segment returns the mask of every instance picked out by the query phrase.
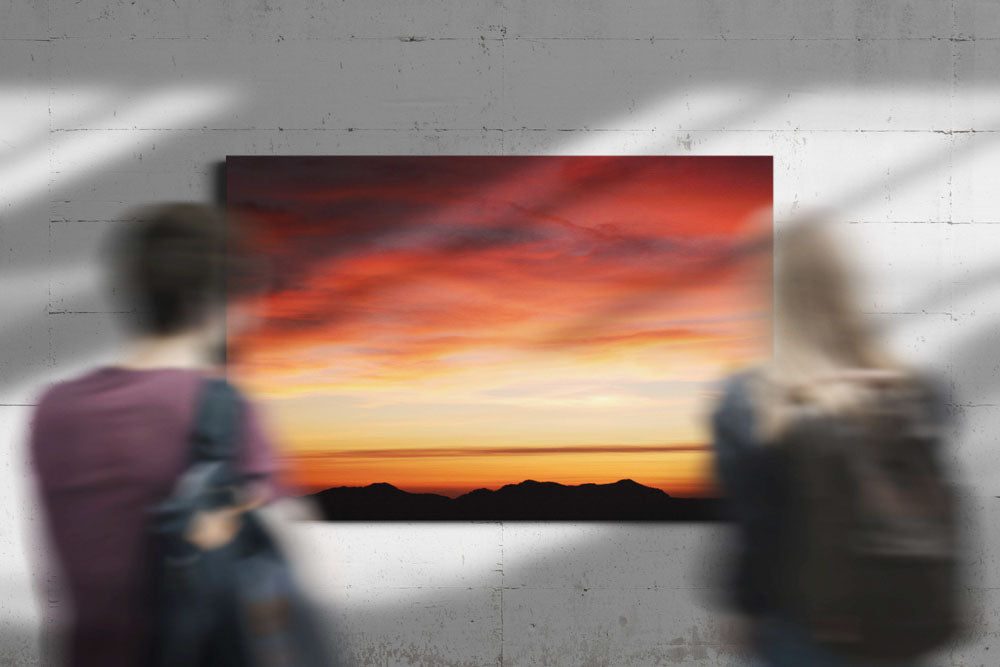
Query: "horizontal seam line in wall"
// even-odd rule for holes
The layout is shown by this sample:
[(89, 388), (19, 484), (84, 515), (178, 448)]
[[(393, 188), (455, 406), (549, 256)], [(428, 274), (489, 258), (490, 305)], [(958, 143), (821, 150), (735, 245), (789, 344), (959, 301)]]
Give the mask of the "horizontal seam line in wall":
[(52, 128), (50, 134), (77, 132), (263, 132), (267, 131), (290, 132), (434, 132), (598, 132), (615, 133), (658, 132), (668, 134), (693, 133), (751, 133), (776, 134), (837, 133), (841, 134), (898, 133), (955, 135), (960, 134), (992, 134), (1000, 132), (998, 129), (807, 129), (800, 128), (748, 129), (708, 128), (697, 129), (681, 128), (597, 128), (583, 127), (579, 128), (479, 127), (461, 127), (453, 128), (431, 127), (366, 128), (352, 127), (305, 127), (301, 128), (269, 127), (224, 128), (204, 127), (174, 127), (162, 128), (140, 127), (112, 127)]
[(492, 41), (539, 41), (664, 42), (890, 42), (956, 42), (999, 41), (1000, 36), (903, 36), (887, 37), (865, 36), (806, 37), (790, 36), (760, 37), (729, 37), (724, 35), (699, 37), (613, 36), (563, 36), (497, 35), (493, 33), (481, 33), (474, 35), (435, 37), (427, 36), (368, 36), (346, 35), (327, 37), (306, 37), (286, 38), (281, 35), (258, 38), (242, 36), (235, 37), (213, 36), (132, 36), (125, 38), (110, 37), (105, 35), (85, 36), (66, 35), (43, 38), (29, 38), (3, 37), (0, 41), (56, 42), (63, 41), (95, 41), (118, 43), (149, 41), (198, 41), (232, 43), (292, 43), (358, 41), (395, 41), (407, 43), (446, 41), (467, 41), (471, 42)]
[[(427, 589), (450, 590), (485, 590), (483, 591), (497, 590), (499, 586), (485, 584), (472, 586), (448, 586), (442, 585), (392, 586), (386, 586), (355, 584), (332, 585), (331, 588), (337, 590), (346, 590), (350, 589), (371, 590), (423, 590)], [(380, 523), (377, 521), (365, 522), (371, 524), (375, 524)]]
[(653, 591), (698, 590), (715, 590), (721, 587), (703, 586), (590, 586), (586, 587), (570, 586), (536, 586), (530, 585), (511, 586), (507, 585), (502, 587), (507, 590), (574, 590), (583, 592), (596, 591), (640, 591), (644, 590)]
[(862, 311), (863, 314), (870, 315), (945, 315), (954, 318), (953, 313), (942, 311), (928, 311), (922, 310), (920, 311)]
[[(423, 590), (429, 589), (442, 590), (496, 590), (500, 589), (509, 590), (564, 590), (585, 592), (594, 591), (663, 591), (686, 590), (715, 590), (720, 587), (702, 586), (598, 586), (581, 587), (571, 585), (561, 586), (540, 586), (526, 585), (516, 586), (504, 585), (500, 586), (492, 585), (458, 586), (429, 585), (417, 586), (378, 586), (358, 584), (343, 584), (330, 587), (336, 590), (358, 589), (363, 590)], [(374, 524), (379, 523), (377, 520), (366, 523)]]
[[(839, 222), (849, 225), (994, 225), (998, 222), (994, 220), (840, 220)], [(774, 221), (779, 223), (794, 220), (794, 218), (779, 218)]]
[(712, 37), (615, 37), (589, 36), (508, 36), (490, 38), (499, 41), (511, 40), (526, 41), (594, 41), (625, 42), (631, 41), (640, 42), (755, 42), (859, 42), (930, 42), (934, 41), (953, 42), (997, 41), (1000, 37), (954, 37), (932, 36), (898, 37), (798, 37), (794, 36), (782, 37), (726, 37), (721, 35)]

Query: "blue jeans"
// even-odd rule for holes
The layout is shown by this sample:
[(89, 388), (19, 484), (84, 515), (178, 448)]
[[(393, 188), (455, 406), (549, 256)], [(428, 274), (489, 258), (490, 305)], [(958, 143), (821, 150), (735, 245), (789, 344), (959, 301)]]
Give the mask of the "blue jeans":
[[(761, 622), (757, 635), (757, 653), (759, 657), (754, 664), (763, 667), (868, 667), (869, 663), (856, 662), (832, 652), (825, 647), (814, 642), (800, 625), (786, 620), (771, 619)], [(877, 663), (877, 667), (919, 667), (920, 663), (915, 661), (892, 663)]]

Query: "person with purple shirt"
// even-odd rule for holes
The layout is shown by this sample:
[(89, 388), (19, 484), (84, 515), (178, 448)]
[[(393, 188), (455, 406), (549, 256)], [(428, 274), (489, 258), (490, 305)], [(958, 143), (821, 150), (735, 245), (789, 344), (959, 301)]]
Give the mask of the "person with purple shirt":
[[(219, 351), (225, 349), (226, 318), (225, 293), (234, 291), (234, 268), (247, 266), (235, 251), (234, 235), (220, 211), (198, 204), (168, 204), (146, 210), (115, 240), (114, 263), (118, 281), (135, 315), (132, 344), (118, 362), (48, 388), (39, 399), (32, 423), (30, 453), (68, 617), (63, 654), (68, 665), (109, 667), (148, 663), (153, 617), (150, 595), (149, 509), (167, 497), (189, 462), (189, 436), (200, 387), (205, 379), (222, 372)], [(203, 549), (224, 545), (236, 533), (238, 511), (277, 497), (276, 460), (257, 413), (248, 402), (238, 463), (245, 478), (245, 506), (200, 514), (189, 528), (188, 539)]]

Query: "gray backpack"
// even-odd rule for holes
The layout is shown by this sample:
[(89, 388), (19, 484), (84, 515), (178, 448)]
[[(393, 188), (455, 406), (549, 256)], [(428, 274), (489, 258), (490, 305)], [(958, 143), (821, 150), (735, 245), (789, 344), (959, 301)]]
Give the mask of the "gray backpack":
[(788, 574), (784, 579), (786, 605), (803, 621), (814, 640), (844, 655), (864, 660), (903, 660), (920, 656), (948, 642), (959, 628), (957, 552), (957, 498), (940, 460), (940, 406), (923, 384), (909, 381), (869, 387), (872, 399), (865, 409), (848, 417), (829, 417), (803, 407), (782, 438), (789, 461), (790, 534)]

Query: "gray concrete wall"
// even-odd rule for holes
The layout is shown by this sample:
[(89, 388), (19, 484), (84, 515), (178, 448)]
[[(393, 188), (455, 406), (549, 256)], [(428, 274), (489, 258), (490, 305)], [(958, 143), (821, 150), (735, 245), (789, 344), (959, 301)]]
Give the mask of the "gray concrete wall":
[[(1000, 156), (1000, 7), (991, 1), (861, 0), (628, 0), (434, 0), (418, 1), (242, 0), (110, 1), (0, 0), (0, 430), (5, 454), (0, 461), (0, 663), (33, 665), (38, 659), (37, 618), (55, 603), (35, 598), (30, 573), (39, 548), (37, 516), (24, 468), (23, 433), (40, 386), (111, 357), (119, 340), (109, 302), (101, 294), (96, 251), (127, 207), (146, 200), (209, 198), (211, 165), (228, 154), (774, 154), (776, 225), (818, 206), (850, 235), (873, 280), (864, 305), (906, 356), (940, 371), (957, 386), (955, 410), (965, 422), (953, 458), (967, 473), (975, 511), (968, 524), (983, 548), (971, 556), (973, 596), (981, 605), (970, 641), (940, 655), (940, 665), (997, 665), (999, 457), (993, 444), (1000, 421), (1000, 202), (995, 194)], [(712, 559), (721, 535), (716, 527), (484, 523), (428, 525), (302, 525), (290, 535), (311, 584), (354, 663), (366, 665), (726, 665), (734, 660), (711, 604)]]

